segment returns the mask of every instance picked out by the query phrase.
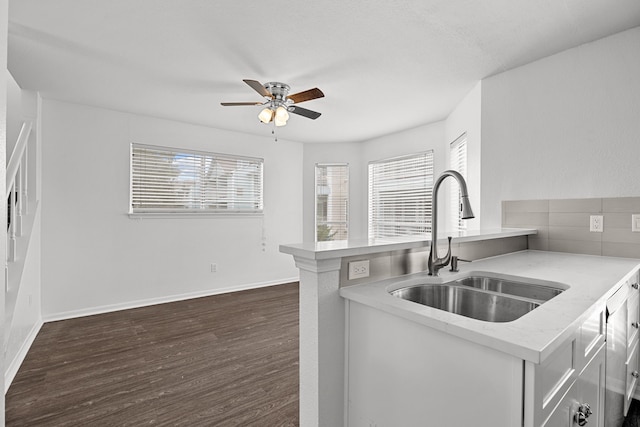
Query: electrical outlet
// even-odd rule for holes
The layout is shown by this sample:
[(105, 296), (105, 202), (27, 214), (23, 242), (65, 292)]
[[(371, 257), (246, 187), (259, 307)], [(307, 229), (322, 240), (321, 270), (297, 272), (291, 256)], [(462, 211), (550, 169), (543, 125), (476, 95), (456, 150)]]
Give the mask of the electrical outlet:
[(601, 215), (591, 215), (590, 218), (590, 232), (603, 232), (603, 216)]
[(210, 266), (210, 269), (211, 273), (216, 273), (217, 271), (217, 265), (216, 263), (212, 263)]
[(348, 280), (353, 280), (353, 279), (369, 277), (370, 274), (369, 269), (369, 260), (364, 260), (360, 261), (354, 261), (348, 263)]
[(640, 232), (640, 214), (632, 214), (632, 232)]

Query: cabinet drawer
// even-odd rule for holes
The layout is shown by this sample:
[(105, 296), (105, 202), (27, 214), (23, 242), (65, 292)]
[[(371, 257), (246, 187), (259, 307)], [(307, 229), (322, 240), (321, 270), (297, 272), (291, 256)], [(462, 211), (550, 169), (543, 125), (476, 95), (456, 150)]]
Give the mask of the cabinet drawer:
[(638, 342), (636, 342), (629, 355), (626, 365), (626, 383), (625, 396), (624, 415), (626, 416), (627, 412), (635, 391), (638, 380)]

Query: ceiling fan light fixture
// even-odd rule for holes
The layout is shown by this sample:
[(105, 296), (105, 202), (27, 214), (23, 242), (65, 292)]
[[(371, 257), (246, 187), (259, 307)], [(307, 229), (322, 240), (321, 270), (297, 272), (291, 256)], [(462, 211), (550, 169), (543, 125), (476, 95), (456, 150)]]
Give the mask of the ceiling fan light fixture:
[(275, 117), (274, 120), (276, 126), (282, 126), (286, 125), (289, 118), (289, 114), (286, 108), (282, 106), (280, 106), (276, 109), (275, 113)]
[(258, 117), (261, 122), (266, 124), (271, 122), (272, 121), (274, 116), (274, 112), (271, 108), (267, 107), (268, 108), (264, 108), (259, 114)]

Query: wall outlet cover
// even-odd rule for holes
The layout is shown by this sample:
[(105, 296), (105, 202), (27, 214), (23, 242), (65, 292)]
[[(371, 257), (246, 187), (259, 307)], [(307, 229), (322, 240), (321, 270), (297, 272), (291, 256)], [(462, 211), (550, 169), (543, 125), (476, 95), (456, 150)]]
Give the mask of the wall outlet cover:
[(353, 261), (348, 263), (348, 280), (350, 280), (369, 277), (370, 273), (369, 268), (369, 260), (362, 260), (360, 261)]
[(593, 232), (603, 232), (603, 216), (601, 215), (591, 215), (590, 218), (590, 231)]
[(632, 232), (640, 232), (640, 214), (632, 214)]

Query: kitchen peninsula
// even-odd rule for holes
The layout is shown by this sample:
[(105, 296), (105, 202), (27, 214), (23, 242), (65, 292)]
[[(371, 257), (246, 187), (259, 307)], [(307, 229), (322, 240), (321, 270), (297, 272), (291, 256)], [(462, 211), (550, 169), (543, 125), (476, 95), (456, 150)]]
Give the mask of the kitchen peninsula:
[[(446, 405), (448, 400), (466, 409), (446, 426), (468, 425), (465, 417), (471, 417), (477, 422), (501, 422), (507, 425), (528, 416), (525, 426), (541, 425), (556, 414), (552, 411), (569, 390), (577, 386), (578, 373), (593, 359), (598, 370), (604, 367), (603, 335), (605, 302), (615, 290), (636, 276), (640, 263), (636, 260), (521, 250), (512, 242), (534, 233), (534, 230), (498, 230), (454, 238), (458, 251), (464, 252), (464, 243), (481, 242), (487, 247), (496, 242), (515, 253), (484, 259), (461, 265), (459, 274), (442, 269), (439, 278), (430, 278), (424, 273), (397, 275), (393, 264), (407, 265), (407, 258), (427, 255), (419, 250), (429, 242), (378, 243), (363, 245), (345, 243), (328, 248), (294, 245), (281, 247), (281, 251), (294, 255), (300, 271), (300, 316), (301, 426), (367, 425), (388, 425), (388, 416), (397, 417), (388, 407), (404, 408), (401, 404), (390, 405), (383, 398), (387, 373), (396, 374), (418, 362), (407, 350), (418, 352), (428, 337), (449, 346), (441, 361), (467, 360), (454, 352), (473, 352), (480, 361), (491, 360), (498, 376), (509, 384), (502, 384), (505, 398), (520, 389), (520, 393), (509, 401), (495, 402), (498, 408), (510, 407), (500, 418), (497, 411), (482, 405), (477, 392), (490, 384), (471, 385), (471, 377), (458, 378), (471, 372), (491, 374), (491, 367), (448, 366), (436, 368), (449, 380), (457, 378), (465, 383), (452, 382), (456, 393), (456, 399), (443, 398), (443, 389), (420, 396), (413, 412), (442, 421), (436, 408), (443, 408), (450, 416), (454, 408)], [(396, 298), (389, 294), (390, 290), (428, 280), (444, 282), (472, 273), (483, 272), (556, 283), (565, 288), (563, 292), (521, 318), (507, 323), (482, 322)], [(370, 283), (348, 286), (344, 272), (350, 261), (358, 259), (375, 259), (385, 252), (389, 253), (389, 277), (374, 276)], [(403, 377), (394, 393), (402, 402), (401, 392), (413, 389), (411, 378), (424, 380), (429, 369)], [(543, 374), (546, 363), (557, 369), (558, 378)], [(423, 334), (420, 340), (408, 335), (403, 345), (401, 336), (411, 330)], [(576, 356), (580, 349), (584, 350), (582, 359)], [(487, 412), (478, 419), (476, 411)], [(389, 365), (399, 367), (400, 371), (389, 369)]]
[[(345, 316), (345, 299), (339, 295), (340, 287), (379, 280), (425, 270), (430, 240), (420, 239), (380, 239), (382, 240), (346, 241), (292, 244), (279, 246), (281, 252), (293, 255), (300, 274), (300, 421), (302, 426), (337, 426), (344, 425)], [(469, 258), (486, 257), (526, 249), (528, 235), (536, 235), (536, 229), (494, 229), (488, 230), (461, 232), (452, 239), (454, 254), (463, 254)], [(369, 259), (371, 263), (371, 276), (365, 279), (349, 280), (345, 271), (348, 267), (348, 262), (353, 260)], [(472, 254), (466, 255), (464, 250), (472, 250)]]

